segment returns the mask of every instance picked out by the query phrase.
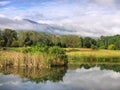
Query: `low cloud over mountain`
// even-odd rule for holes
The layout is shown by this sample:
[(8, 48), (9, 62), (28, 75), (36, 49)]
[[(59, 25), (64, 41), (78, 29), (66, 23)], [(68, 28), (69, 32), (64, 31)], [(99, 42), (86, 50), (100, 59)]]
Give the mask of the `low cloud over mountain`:
[(27, 19), (9, 19), (4, 17), (0, 17), (0, 28), (3, 29), (7, 28), (15, 30), (26, 30), (24, 31), (28, 30), (32, 30), (44, 32), (48, 33), (57, 34), (70, 34), (71, 31), (66, 29), (63, 27), (51, 25), (45, 24), (44, 23), (40, 23)]
[[(61, 34), (71, 34), (83, 36), (92, 36), (97, 37), (103, 35), (112, 35), (120, 33), (119, 29), (120, 27), (120, 22), (118, 19), (117, 21), (117, 17), (108, 16), (106, 16), (106, 20), (105, 22), (104, 17), (96, 18), (98, 17), (92, 16), (90, 17), (92, 18), (87, 17), (77, 18), (73, 18), (70, 20), (66, 20), (68, 19), (61, 21), (57, 22), (53, 22), (55, 23), (48, 21), (50, 22), (46, 22), (46, 23), (42, 21), (43, 22), (37, 22), (27, 19), (9, 19), (4, 17), (0, 17), (0, 28), (3, 29), (8, 28), (16, 30), (32, 30), (44, 32), (48, 33)], [(116, 19), (113, 19), (115, 20), (110, 20), (111, 17)]]
[[(19, 30), (34, 30), (47, 32), (51, 32), (57, 34), (72, 34), (86, 36), (93, 36), (97, 37), (103, 35), (111, 35), (120, 34), (120, 1), (118, 0), (29, 0), (1, 0), (0, 3), (0, 28), (9, 28)], [(21, 19), (24, 18), (26, 19)]]

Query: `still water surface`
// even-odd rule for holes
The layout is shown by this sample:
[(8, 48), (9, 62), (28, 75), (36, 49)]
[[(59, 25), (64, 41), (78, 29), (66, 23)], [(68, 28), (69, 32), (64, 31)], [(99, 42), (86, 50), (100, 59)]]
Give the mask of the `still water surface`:
[(41, 70), (34, 68), (13, 68), (7, 67), (3, 69), (0, 69), (0, 90), (120, 90), (120, 65), (112, 65), (104, 64), (96, 65), (80, 64), (82, 65), (68, 67), (68, 68), (63, 67)]

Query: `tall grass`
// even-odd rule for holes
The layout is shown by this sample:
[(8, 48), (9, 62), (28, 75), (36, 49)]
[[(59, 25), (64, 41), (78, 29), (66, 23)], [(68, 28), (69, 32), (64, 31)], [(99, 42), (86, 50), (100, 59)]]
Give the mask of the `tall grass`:
[(70, 51), (68, 50), (67, 52), (69, 63), (73, 63), (86, 62), (120, 62), (120, 51), (118, 50), (114, 51), (116, 50), (93, 50), (87, 49), (89, 50), (85, 49), (86, 50), (82, 49), (78, 49), (77, 51)]
[(52, 47), (44, 46), (33, 46), (31, 47), (25, 47), (18, 50), (10, 49), (5, 51), (1, 51), (0, 54), (0, 67), (3, 66), (18, 66), (33, 67), (45, 67), (60, 66), (66, 66), (67, 64), (67, 57), (64, 49), (61, 48), (56, 46)]
[(28, 54), (25, 54), (20, 52), (10, 51), (12, 52), (5, 51), (1, 51), (0, 54), (0, 63), (1, 65), (0, 66), (14, 66), (29, 67), (34, 67), (43, 68), (41, 67), (47, 68), (48, 66), (48, 64), (46, 60), (47, 60), (45, 56), (44, 58), (43, 55)]

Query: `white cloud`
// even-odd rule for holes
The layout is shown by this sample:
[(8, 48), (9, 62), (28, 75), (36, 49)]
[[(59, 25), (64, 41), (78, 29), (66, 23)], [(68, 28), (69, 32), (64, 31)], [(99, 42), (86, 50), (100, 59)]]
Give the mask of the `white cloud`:
[(17, 20), (21, 20), (24, 19), (20, 16), (15, 16), (14, 19)]
[(30, 23), (23, 20), (15, 20), (17, 19), (13, 20), (6, 18), (2, 18), (1, 16), (0, 21), (0, 28), (5, 29), (3, 28), (7, 28), (19, 30), (25, 30), (23, 29), (27, 30), (31, 30), (36, 28), (37, 27), (33, 27), (35, 26)]
[[(58, 21), (53, 22), (47, 21), (46, 23), (51, 24), (53, 24), (53, 26), (58, 25), (56, 26), (60, 26), (70, 31), (68, 31), (69, 34), (73, 34), (85, 36), (95, 36), (95, 37), (103, 35), (111, 35), (120, 34), (120, 24), (119, 17), (120, 19), (120, 14), (119, 12), (115, 14), (102, 14), (90, 15), (86, 15), (78, 17), (70, 18), (62, 20), (58, 22)], [(45, 21), (43, 22), (45, 23)]]
[[(77, 90), (81, 90), (79, 89), (86, 90), (119, 90), (120, 87), (118, 83), (120, 80), (120, 73), (115, 72), (108, 70), (109, 71), (105, 70), (102, 71), (98, 68), (92, 68), (87, 70), (83, 68), (81, 69), (77, 69), (76, 71), (70, 70), (68, 72), (64, 77), (63, 80), (63, 84), (65, 84), (65, 86), (69, 86), (76, 89)], [(71, 90), (73, 89), (68, 89)]]
[[(22, 18), (26, 18), (37, 21), (44, 24), (48, 24), (61, 28), (59, 29), (55, 29), (54, 31), (61, 34), (73, 34), (87, 36), (94, 36), (109, 35), (120, 34), (120, 20), (119, 22), (120, 16), (120, 10), (116, 8), (115, 8), (117, 4), (116, 2), (119, 0), (84, 0), (87, 2), (83, 2), (83, 0), (76, 0), (73, 2), (68, 2), (69, 0), (64, 3), (64, 1), (62, 2), (56, 3), (58, 2), (47, 2), (40, 6), (36, 6), (38, 5), (25, 9), (27, 8), (8, 7), (0, 9), (1, 18), (3, 16), (8, 16), (8, 18), (20, 20)], [(29, 28), (33, 29), (40, 28), (39, 26), (35, 26), (35, 24), (32, 28), (30, 23), (28, 23), (24, 25), (26, 28), (27, 29)], [(19, 28), (24, 28), (20, 26), (23, 25), (21, 21), (21, 24), (19, 23), (21, 25), (11, 23), (10, 25), (13, 27), (17, 26), (18, 25)], [(101, 5), (108, 6), (113, 6), (111, 7), (104, 7)], [(4, 27), (7, 26), (5, 23)], [(93, 2), (91, 3), (89, 2)], [(0, 22), (2, 22), (1, 20)], [(3, 27), (2, 25), (1, 27)], [(61, 31), (62, 29), (62, 33)], [(94, 5), (93, 3), (94, 2)], [(9, 20), (8, 21), (9, 23)], [(7, 24), (7, 21), (6, 22)]]
[(98, 4), (106, 6), (111, 6), (115, 5), (116, 1), (117, 0), (89, 0), (91, 1)]
[(10, 1), (0, 1), (0, 6), (2, 6), (6, 5), (10, 3)]
[(5, 18), (6, 16), (2, 14), (0, 14), (0, 17)]

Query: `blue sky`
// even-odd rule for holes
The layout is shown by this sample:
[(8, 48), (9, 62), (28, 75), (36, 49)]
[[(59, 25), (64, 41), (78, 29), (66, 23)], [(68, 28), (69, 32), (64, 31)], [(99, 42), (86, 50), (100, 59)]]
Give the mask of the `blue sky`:
[(0, 17), (2, 17), (12, 19), (20, 19), (25, 18), (29, 19), (42, 23), (50, 24), (54, 25), (61, 26), (69, 30), (73, 30), (75, 35), (81, 35), (81, 33), (86, 35), (87, 36), (91, 36), (108, 35), (119, 34), (120, 32), (120, 1), (118, 0), (0, 0)]
[(9, 13), (9, 17), (7, 18), (12, 18), (16, 17), (27, 18), (38, 20), (45, 19), (52, 20), (57, 19), (57, 20), (74, 17), (78, 17), (91, 14), (97, 14), (98, 12), (102, 14), (103, 13), (109, 13), (113, 12), (115, 8), (114, 6), (112, 7), (113, 3), (112, 5), (111, 3), (105, 6), (104, 7), (104, 2), (103, 5), (98, 5), (103, 3), (98, 2), (100, 1), (96, 2), (98, 0), (2, 0), (1, 2), (0, 0), (0, 5), (1, 15), (8, 16)]

